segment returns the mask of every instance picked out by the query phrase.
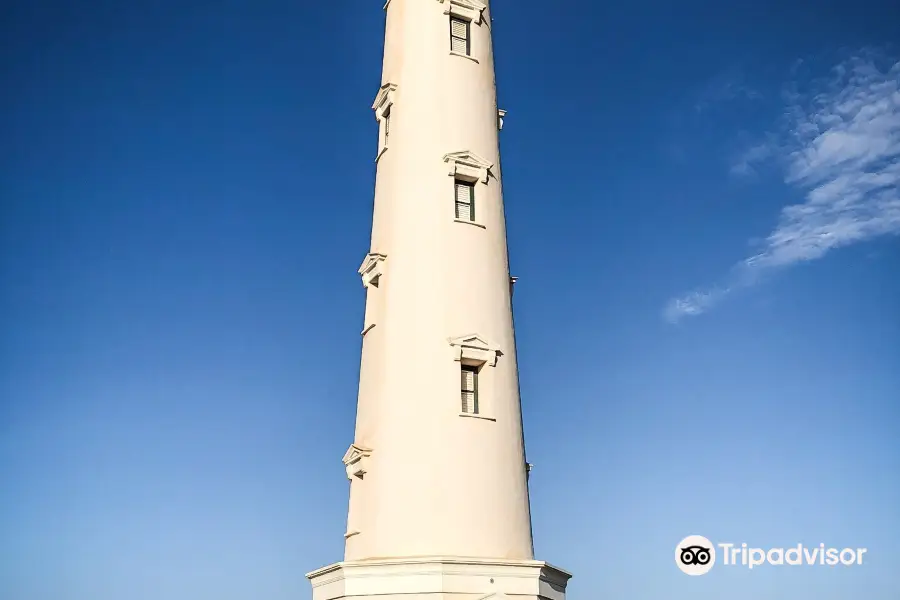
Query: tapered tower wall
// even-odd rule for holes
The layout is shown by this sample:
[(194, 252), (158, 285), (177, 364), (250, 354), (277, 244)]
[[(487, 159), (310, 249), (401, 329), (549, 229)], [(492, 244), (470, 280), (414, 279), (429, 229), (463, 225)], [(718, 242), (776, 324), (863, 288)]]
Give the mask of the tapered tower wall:
[(378, 123), (375, 198), (370, 249), (359, 268), (366, 295), (356, 429), (344, 459), (350, 492), (344, 560), (309, 573), (314, 600), (373, 599), (486, 600), (564, 600), (569, 573), (533, 558), (527, 472), (522, 426), (500, 166), (498, 131), (502, 124), (498, 110), (493, 66), (490, 6), (483, 0), (388, 0), (382, 81), (372, 106)]
[[(345, 560), (437, 554), (532, 559), (530, 520), (512, 317), (498, 140), (498, 113), (492, 51), (490, 8), (470, 10), (469, 3), (433, 0), (391, 0), (387, 7), (382, 90), (389, 90), (389, 135), (379, 135), (371, 252), (382, 256), (377, 285), (368, 285), (355, 444), (371, 451), (363, 477), (352, 477)], [(460, 349), (450, 341), (472, 333), (498, 353), (478, 369), (479, 415), (461, 415)], [(474, 180), (475, 221), (455, 219), (455, 179)], [(468, 27), (469, 56), (451, 53), (451, 18), (475, 14)]]

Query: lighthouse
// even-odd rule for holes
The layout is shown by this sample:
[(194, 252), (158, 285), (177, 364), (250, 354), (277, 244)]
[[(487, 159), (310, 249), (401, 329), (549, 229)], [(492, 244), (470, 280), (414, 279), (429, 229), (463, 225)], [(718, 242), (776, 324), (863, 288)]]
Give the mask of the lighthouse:
[(344, 559), (308, 574), (315, 600), (358, 598), (418, 600), (483, 599), (564, 600), (569, 573), (534, 558), (528, 485), (530, 467), (525, 454), (512, 309), (513, 282), (509, 272), (499, 147), (504, 111), (498, 109), (492, 48), (492, 17), (488, 0), (387, 0), (382, 79), (371, 106), (378, 125), (375, 195), (370, 248), (357, 269), (366, 293), (355, 432), (342, 460), (350, 485)]

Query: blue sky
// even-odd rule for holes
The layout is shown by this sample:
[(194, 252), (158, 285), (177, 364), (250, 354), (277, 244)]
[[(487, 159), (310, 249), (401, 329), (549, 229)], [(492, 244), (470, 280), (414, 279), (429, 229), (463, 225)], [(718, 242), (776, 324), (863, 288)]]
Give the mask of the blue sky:
[[(900, 74), (896, 2), (857, 2), (618, 3), (493, 0), (500, 106), (508, 110), (502, 146), (520, 365), (537, 556), (574, 572), (569, 598), (894, 600), (900, 591), (900, 204)], [(14, 600), (296, 599), (310, 596), (303, 573), (341, 558), (347, 485), (340, 460), (352, 436), (364, 292), (355, 271), (368, 244), (377, 133), (370, 106), (380, 81), (383, 3), (99, 1), (84, 5), (38, 0), (6, 8), (0, 112), (0, 544), (0, 597)], [(804, 544), (868, 547), (867, 564), (852, 568), (715, 569), (703, 578), (684, 577), (672, 564), (675, 544), (689, 534), (765, 547)]]

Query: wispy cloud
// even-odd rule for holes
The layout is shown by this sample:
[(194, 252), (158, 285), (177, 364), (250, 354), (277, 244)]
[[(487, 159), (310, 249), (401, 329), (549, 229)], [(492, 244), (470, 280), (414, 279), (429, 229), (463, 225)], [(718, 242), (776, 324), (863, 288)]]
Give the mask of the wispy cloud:
[(800, 93), (795, 86), (785, 92), (787, 117), (779, 132), (766, 142), (749, 148), (731, 167), (734, 174), (748, 174), (762, 161), (775, 160), (784, 170), (784, 182), (804, 193), (804, 202), (783, 208), (774, 229), (762, 243), (762, 251), (737, 263), (719, 286), (695, 290), (669, 301), (663, 314), (671, 323), (707, 311), (735, 290), (754, 284), (768, 271), (820, 258), (834, 249), (889, 234), (900, 234), (900, 61), (885, 69), (879, 69), (871, 57), (858, 57), (837, 65), (829, 79), (813, 84), (811, 93)]
[(770, 158), (773, 153), (773, 147), (771, 143), (759, 143), (748, 148), (741, 152), (736, 158), (730, 167), (730, 171), (733, 175), (742, 176), (752, 175), (756, 172), (754, 165), (762, 162)]
[(694, 105), (694, 110), (699, 113), (705, 112), (711, 108), (735, 101), (755, 101), (763, 99), (763, 95), (747, 82), (741, 70), (734, 68), (720, 74), (700, 90)]

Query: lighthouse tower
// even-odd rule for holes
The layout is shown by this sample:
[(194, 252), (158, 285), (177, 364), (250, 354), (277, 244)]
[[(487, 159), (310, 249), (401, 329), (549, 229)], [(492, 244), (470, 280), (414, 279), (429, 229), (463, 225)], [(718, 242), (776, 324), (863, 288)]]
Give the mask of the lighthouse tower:
[(359, 269), (366, 296), (355, 437), (342, 458), (350, 484), (344, 560), (309, 573), (314, 600), (362, 598), (417, 600), (485, 599), (564, 600), (569, 574), (534, 558), (524, 444), (511, 302), (513, 282), (509, 272), (498, 141), (503, 115), (497, 105), (492, 48), (492, 20), (488, 0), (387, 0), (382, 83), (372, 106), (378, 125), (377, 170), (371, 245)]

